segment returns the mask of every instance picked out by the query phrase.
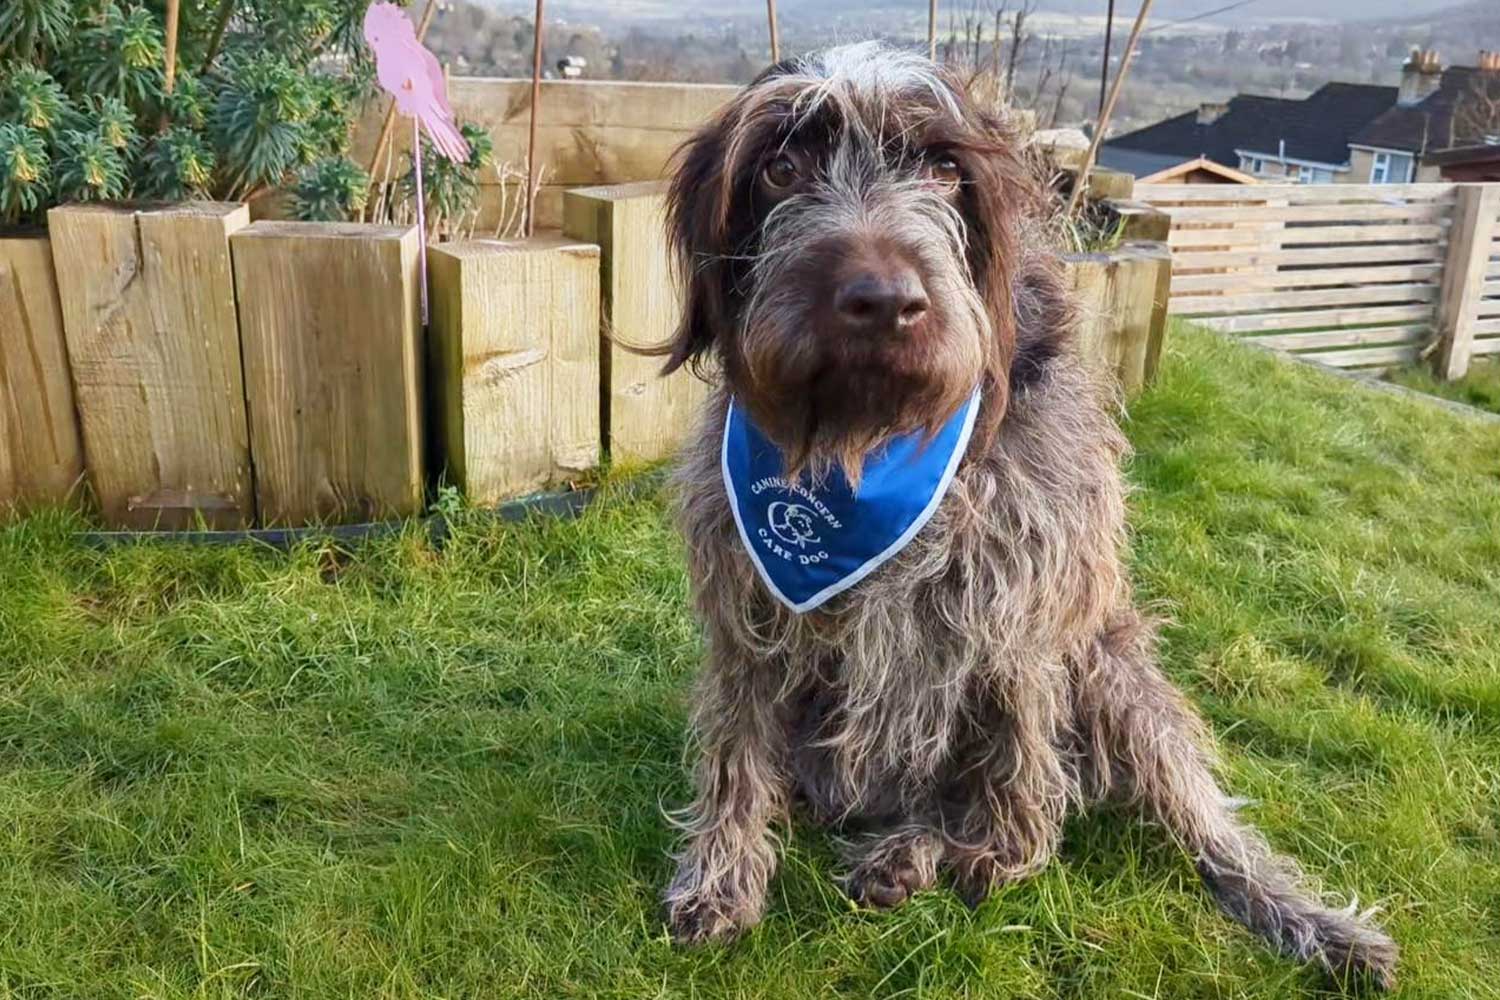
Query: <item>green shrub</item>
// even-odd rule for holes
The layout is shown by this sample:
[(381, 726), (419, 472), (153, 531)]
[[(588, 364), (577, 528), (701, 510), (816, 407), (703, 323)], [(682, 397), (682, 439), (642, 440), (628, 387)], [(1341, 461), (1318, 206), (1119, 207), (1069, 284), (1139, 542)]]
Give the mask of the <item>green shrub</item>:
[[(360, 30), (368, 0), (182, 0), (173, 88), (167, 92), (164, 14), (159, 3), (124, 0), (0, 0), (0, 225), (40, 221), (49, 207), (67, 201), (139, 198), (244, 200), (275, 190), (289, 190), (295, 213), (305, 219), (344, 219), (356, 216), (365, 205), (369, 179), (347, 156), (354, 122), (377, 94)], [(450, 219), (467, 210), (477, 194), (476, 172), (483, 164), (477, 155), (472, 164), (437, 167), (428, 209)]]

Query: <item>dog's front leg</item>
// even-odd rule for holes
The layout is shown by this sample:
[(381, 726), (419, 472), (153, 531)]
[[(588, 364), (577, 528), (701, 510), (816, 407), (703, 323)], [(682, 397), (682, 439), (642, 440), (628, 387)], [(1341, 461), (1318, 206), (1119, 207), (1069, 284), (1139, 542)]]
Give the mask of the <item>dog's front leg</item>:
[(786, 816), (788, 793), (785, 768), (785, 731), (775, 704), (779, 683), (770, 664), (745, 662), (729, 654), (712, 654), (700, 684), (693, 722), (702, 755), (696, 766), (696, 800), (674, 819), (685, 832), (685, 843), (678, 857), (678, 869), (664, 896), (672, 937), (684, 943), (731, 937), (757, 923), (762, 915), (767, 886), (777, 863), (776, 843), (769, 824)]
[(1056, 721), (1051, 712), (1051, 700), (1038, 691), (1030, 696), (1023, 692), (1011, 692), (1003, 709), (997, 705), (988, 719), (981, 719), (979, 728), (989, 740), (979, 760), (966, 764), (944, 804), (945, 860), (954, 873), (957, 892), (973, 907), (997, 887), (1033, 874), (1046, 866), (1056, 851), (1068, 802), (1068, 779), (1056, 746)]

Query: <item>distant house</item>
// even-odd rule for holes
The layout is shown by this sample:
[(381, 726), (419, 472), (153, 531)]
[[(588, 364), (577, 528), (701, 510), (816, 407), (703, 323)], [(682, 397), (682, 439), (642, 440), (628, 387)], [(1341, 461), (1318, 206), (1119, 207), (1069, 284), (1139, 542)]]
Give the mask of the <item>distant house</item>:
[[(1352, 154), (1350, 180), (1357, 183), (1397, 183), (1416, 181), (1491, 179), (1500, 153), (1500, 53), (1480, 52), (1479, 65), (1442, 67), (1436, 52), (1415, 50), (1402, 67), (1402, 80), (1396, 104), (1355, 133), (1350, 142)], [(1489, 163), (1490, 177), (1472, 175), (1486, 173), (1483, 164)]]
[(1190, 172), (1184, 165), (1200, 159), (1263, 180), (1309, 183), (1404, 183), (1418, 180), (1500, 180), (1500, 53), (1481, 51), (1477, 66), (1442, 66), (1435, 52), (1415, 50), (1403, 64), (1399, 88), (1330, 82), (1305, 99), (1295, 100), (1241, 94), (1109, 140), (1100, 148), (1099, 163), (1143, 179), (1167, 172)]
[(1307, 98), (1298, 100), (1239, 94), (1228, 102), (1204, 103), (1198, 109), (1104, 142), (1099, 159), (1104, 166), (1127, 171), (1140, 178), (1200, 158), (1260, 180), (1294, 180), (1306, 183), (1328, 183), (1351, 171), (1349, 143), (1356, 132), (1395, 104), (1398, 88), (1330, 82)]

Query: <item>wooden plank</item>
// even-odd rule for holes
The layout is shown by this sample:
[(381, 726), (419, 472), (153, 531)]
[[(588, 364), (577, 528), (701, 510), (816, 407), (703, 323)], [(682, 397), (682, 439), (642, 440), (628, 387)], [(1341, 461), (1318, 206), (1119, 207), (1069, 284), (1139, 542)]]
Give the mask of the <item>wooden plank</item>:
[(1172, 284), (1173, 296), (1189, 292), (1237, 290), (1244, 288), (1297, 288), (1336, 285), (1357, 285), (1377, 283), (1405, 283), (1431, 280), (1439, 277), (1444, 269), (1443, 264), (1430, 264), (1335, 268), (1300, 271), (1244, 271), (1216, 274), (1190, 275), (1174, 278)]
[(1217, 331), (1239, 333), (1263, 331), (1365, 326), (1373, 324), (1432, 319), (1433, 309), (1428, 304), (1405, 306), (1344, 309), (1338, 308), (1298, 312), (1273, 312), (1251, 315), (1213, 318), (1196, 320), (1198, 324)]
[(1164, 208), (1173, 218), (1174, 224), (1219, 222), (1226, 223), (1314, 222), (1346, 222), (1388, 220), (1410, 223), (1421, 222), (1434, 222), (1448, 217), (1453, 209), (1439, 203), (1421, 203), (1406, 205), (1371, 204), (1357, 205), (1252, 206)]
[(1500, 319), (1488, 319), (1475, 322), (1472, 327), (1473, 333), (1476, 337), (1500, 334)]
[(254, 504), (229, 237), (249, 222), (244, 205), (193, 203), (144, 210), (126, 206), (70, 205), (51, 210), (48, 217), (89, 482), (107, 523), (124, 528), (237, 528), (254, 522)]
[(235, 234), (232, 242), (260, 516), (264, 525), (295, 526), (315, 522), (366, 521), (418, 513), (423, 507), (424, 479), (417, 229), (346, 224), (259, 221)]
[(1141, 184), (1136, 187), (1135, 199), (1143, 201), (1187, 203), (1262, 202), (1272, 198), (1281, 199), (1289, 205), (1360, 201), (1387, 203), (1393, 201), (1453, 201), (1456, 184), (1451, 183), (1416, 183), (1393, 185), (1326, 184), (1322, 185), (1274, 184), (1237, 187), (1221, 185), (1173, 184)]
[(1414, 363), (1420, 356), (1420, 348), (1413, 345), (1394, 346), (1322, 352), (1299, 353), (1299, 357), (1337, 367), (1352, 367), (1383, 366)]
[(1277, 334), (1245, 338), (1254, 344), (1285, 350), (1303, 350), (1324, 347), (1349, 347), (1361, 345), (1404, 344), (1425, 342), (1431, 335), (1432, 329), (1431, 325), (1406, 325), (1309, 333)]
[(1277, 249), (1273, 250), (1187, 252), (1178, 250), (1174, 255), (1174, 267), (1185, 268), (1235, 267), (1241, 266), (1282, 267), (1328, 264), (1391, 262), (1420, 262), (1442, 260), (1446, 248), (1436, 243), (1389, 246), (1340, 247), (1298, 250)]
[[(1442, 239), (1447, 233), (1447, 226), (1438, 222), (1424, 224), (1290, 226), (1276, 229), (1278, 246), (1291, 246), (1303, 244), (1356, 244), (1407, 241), (1427, 242)], [(1181, 228), (1174, 226), (1167, 240), (1175, 248), (1254, 245), (1265, 241), (1265, 231), (1247, 228)]]
[(1496, 232), (1496, 216), (1500, 209), (1500, 184), (1460, 186), (1438, 304), (1438, 349), (1434, 357), (1435, 370), (1440, 377), (1449, 380), (1460, 377), (1467, 371), (1472, 342), (1476, 332), (1478, 305), (1486, 275), (1490, 248)]
[(67, 500), (83, 475), (83, 458), (65, 342), (64, 327), (49, 240), (45, 234), (0, 237), (0, 515), (10, 508), (24, 512), (43, 505), (60, 504)]
[(1362, 287), (1261, 293), (1193, 296), (1189, 295), (1173, 296), (1169, 305), (1174, 315), (1233, 314), (1328, 305), (1343, 306), (1374, 303), (1435, 302), (1439, 289), (1435, 283), (1371, 285)]
[(1471, 354), (1476, 356), (1500, 353), (1500, 335), (1486, 338), (1476, 338), (1472, 346)]
[(515, 241), (480, 240), (434, 246), (429, 255), (431, 302), (429, 385), (445, 474), (477, 504), (488, 505), (576, 478), (599, 465), (601, 442), (599, 415), (599, 247), (555, 235)]
[(681, 315), (681, 294), (667, 246), (665, 220), (665, 185), (657, 181), (569, 191), (565, 196), (565, 234), (600, 246), (601, 253), (601, 316), (605, 332), (601, 345), (601, 420), (609, 453), (614, 462), (654, 461), (671, 455), (692, 425), (707, 394), (707, 385), (685, 369), (665, 378), (659, 377), (660, 360), (630, 350), (664, 344), (673, 336)]

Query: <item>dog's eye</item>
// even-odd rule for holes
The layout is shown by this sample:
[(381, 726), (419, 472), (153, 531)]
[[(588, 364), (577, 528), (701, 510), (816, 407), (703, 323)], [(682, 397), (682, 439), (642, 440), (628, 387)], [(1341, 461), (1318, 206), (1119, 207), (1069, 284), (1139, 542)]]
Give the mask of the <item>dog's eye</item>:
[(962, 182), (962, 171), (957, 161), (951, 154), (937, 154), (930, 159), (927, 166), (927, 174), (929, 178), (945, 186), (955, 187)]
[(763, 177), (768, 186), (774, 189), (784, 189), (789, 187), (797, 181), (799, 172), (796, 163), (790, 156), (784, 154), (776, 157), (768, 162), (763, 169)]

